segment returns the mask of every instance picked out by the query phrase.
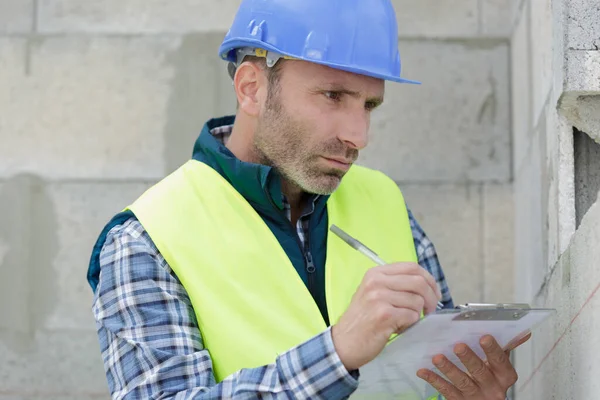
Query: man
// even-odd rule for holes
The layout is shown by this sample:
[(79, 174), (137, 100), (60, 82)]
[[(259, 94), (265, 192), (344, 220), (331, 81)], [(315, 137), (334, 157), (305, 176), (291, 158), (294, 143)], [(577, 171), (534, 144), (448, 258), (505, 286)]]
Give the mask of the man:
[[(228, 62), (238, 102), (237, 115), (208, 121), (194, 146), (192, 159), (112, 219), (98, 238), (87, 276), (95, 294), (93, 307), (109, 386), (114, 399), (161, 398), (314, 398), (337, 399), (349, 397), (359, 385), (359, 368), (377, 356), (393, 334), (400, 333), (435, 308), (439, 299), (448, 308), (454, 307), (433, 246), (410, 213), (396, 184), (381, 173), (352, 165), (366, 144), (371, 112), (384, 100), (384, 81), (409, 82), (401, 78), (395, 14), (389, 0), (346, 0), (342, 3), (318, 0), (244, 0), (219, 52)], [(466, 375), (442, 356), (433, 360), (450, 382), (427, 370), (418, 373), (449, 399), (502, 399), (517, 377), (504, 352), (491, 337), (482, 342), (490, 361), (486, 364), (464, 345), (455, 349), (472, 374)], [(374, 267), (371, 261), (327, 231), (333, 223), (360, 239), (393, 264)]]

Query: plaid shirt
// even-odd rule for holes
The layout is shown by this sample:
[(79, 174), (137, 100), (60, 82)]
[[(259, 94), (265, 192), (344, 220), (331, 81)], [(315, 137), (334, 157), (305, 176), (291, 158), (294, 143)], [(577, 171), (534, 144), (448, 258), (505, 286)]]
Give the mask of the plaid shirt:
[[(134, 217), (125, 222), (110, 229), (100, 256), (101, 269), (98, 286), (94, 296), (93, 309), (109, 388), (113, 399), (211, 399), (224, 398), (245, 399), (258, 398), (281, 399), (297, 398), (326, 399), (343, 399), (351, 395), (358, 385), (357, 375), (348, 373), (340, 360), (333, 345), (330, 328), (305, 342), (278, 356), (274, 363), (256, 368), (239, 371), (216, 384), (209, 352), (205, 349), (191, 302), (184, 288), (142, 226)], [(435, 277), (443, 295), (442, 301), (447, 308), (454, 306), (433, 245), (409, 211), (410, 222), (419, 263)], [(303, 244), (313, 203), (311, 201), (297, 224), (297, 232)], [(213, 131), (214, 135), (225, 142), (229, 129)], [(285, 202), (288, 218), (290, 218), (289, 204)]]

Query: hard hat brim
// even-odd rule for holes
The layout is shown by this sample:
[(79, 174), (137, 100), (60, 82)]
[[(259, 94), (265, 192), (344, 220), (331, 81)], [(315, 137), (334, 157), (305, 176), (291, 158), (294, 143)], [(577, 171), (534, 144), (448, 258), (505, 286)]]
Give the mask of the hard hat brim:
[(310, 59), (294, 54), (290, 54), (267, 44), (261, 41), (244, 38), (244, 40), (237, 40), (225, 41), (222, 45), (220, 51), (220, 55), (222, 59), (232, 62), (236, 61), (229, 55), (233, 50), (240, 47), (254, 46), (265, 50), (270, 51), (298, 60), (315, 63), (317, 64), (344, 71), (375, 78), (398, 83), (415, 84), (421, 84), (421, 82), (413, 80), (406, 79), (399, 76), (387, 74), (382, 74), (375, 71), (370, 71), (351, 65), (344, 65), (316, 59)]

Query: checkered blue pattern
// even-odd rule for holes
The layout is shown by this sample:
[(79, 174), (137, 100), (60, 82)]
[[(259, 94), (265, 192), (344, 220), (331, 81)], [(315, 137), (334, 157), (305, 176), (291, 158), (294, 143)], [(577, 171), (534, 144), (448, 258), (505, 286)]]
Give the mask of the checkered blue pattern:
[[(242, 370), (216, 385), (210, 356), (204, 348), (191, 303), (185, 290), (140, 223), (133, 218), (111, 230), (101, 254), (101, 269), (99, 285), (95, 295), (93, 307), (109, 389), (114, 399), (137, 399), (164, 398), (180, 399), (255, 398), (260, 394), (264, 398), (307, 398), (340, 399), (348, 397), (358, 385), (358, 381), (347, 372), (335, 352), (329, 329), (319, 335), (279, 356), (275, 363), (254, 369)], [(432, 273), (442, 290), (445, 307), (454, 307), (433, 246), (411, 215), (411, 222), (420, 264)]]
[[(108, 385), (113, 399), (296, 399), (344, 399), (351, 395), (358, 386), (358, 373), (348, 373), (335, 351), (329, 329), (277, 357), (274, 363), (257, 368), (241, 370), (216, 385), (210, 356), (204, 345), (190, 300), (183, 286), (160, 253), (140, 223), (134, 217), (121, 225), (117, 225), (109, 232), (100, 256), (100, 270), (99, 284), (94, 296), (93, 308)], [(435, 277), (442, 292), (445, 308), (454, 306), (433, 245), (409, 211), (410, 221), (419, 263)], [(312, 207), (309, 206), (296, 225), (299, 237), (303, 243)], [(289, 220), (290, 216), (289, 206), (284, 202)]]

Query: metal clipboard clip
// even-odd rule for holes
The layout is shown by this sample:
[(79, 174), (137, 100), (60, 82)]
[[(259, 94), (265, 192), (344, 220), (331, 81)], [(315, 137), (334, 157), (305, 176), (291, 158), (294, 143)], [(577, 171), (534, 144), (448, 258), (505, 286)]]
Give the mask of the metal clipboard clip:
[(519, 320), (529, 313), (531, 308), (528, 304), (520, 303), (503, 303), (495, 304), (473, 303), (465, 303), (467, 304), (457, 306), (456, 309), (460, 312), (457, 316), (453, 318), (453, 321), (510, 321)]

